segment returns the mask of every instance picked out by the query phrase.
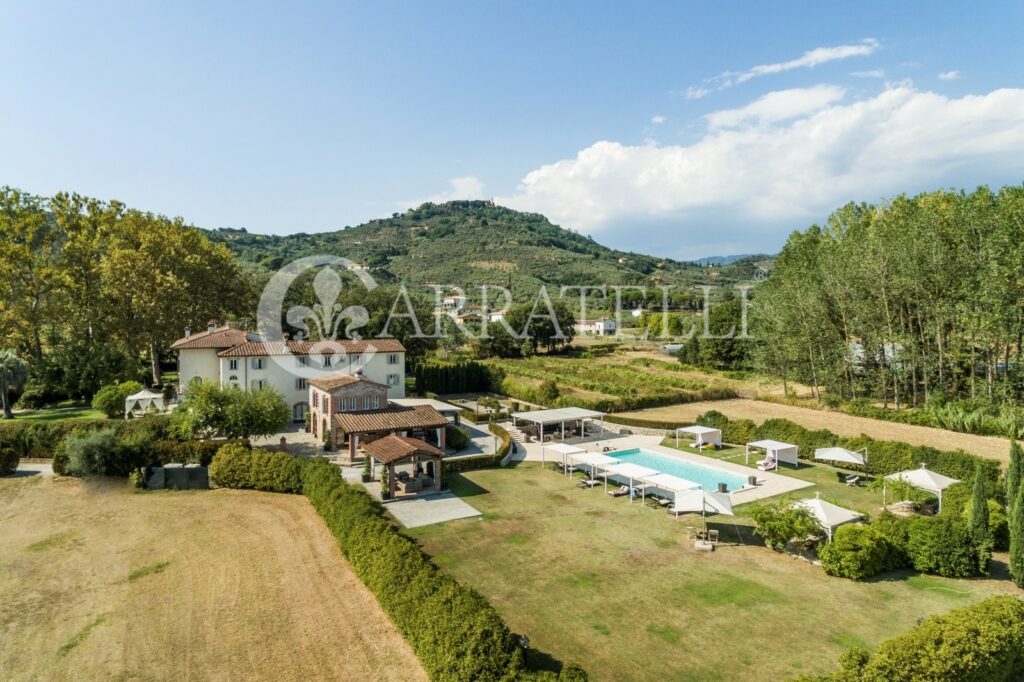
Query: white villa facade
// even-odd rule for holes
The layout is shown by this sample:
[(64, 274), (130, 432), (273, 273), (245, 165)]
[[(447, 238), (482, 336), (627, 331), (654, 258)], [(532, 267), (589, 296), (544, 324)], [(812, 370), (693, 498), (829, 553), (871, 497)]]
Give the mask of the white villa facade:
[(309, 409), (309, 395), (310, 369), (354, 375), (361, 370), (362, 377), (387, 387), (387, 398), (403, 398), (405, 394), (405, 349), (397, 339), (378, 339), (357, 341), (341, 340), (330, 342), (333, 353), (329, 354), (312, 342), (304, 341), (265, 342), (253, 333), (227, 326), (219, 327), (212, 323), (205, 332), (187, 335), (171, 345), (179, 354), (179, 394), (183, 393), (189, 384), (196, 381), (211, 381), (226, 386), (255, 389), (270, 385), (279, 391), (292, 411), (294, 422), (303, 422)]
[(578, 320), (574, 328), (576, 335), (581, 336), (608, 336), (615, 335), (617, 329), (615, 320), (607, 317), (590, 320)]

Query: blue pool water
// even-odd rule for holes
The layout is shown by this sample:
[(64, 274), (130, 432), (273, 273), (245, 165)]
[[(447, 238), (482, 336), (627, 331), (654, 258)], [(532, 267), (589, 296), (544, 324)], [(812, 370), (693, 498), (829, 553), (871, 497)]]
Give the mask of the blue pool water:
[(726, 483), (730, 492), (738, 490), (747, 484), (746, 477), (716, 468), (701, 465), (677, 458), (637, 448), (615, 452), (605, 453), (610, 456), (623, 461), (654, 469), (660, 472), (676, 476), (699, 484), (706, 490), (716, 491), (720, 482)]

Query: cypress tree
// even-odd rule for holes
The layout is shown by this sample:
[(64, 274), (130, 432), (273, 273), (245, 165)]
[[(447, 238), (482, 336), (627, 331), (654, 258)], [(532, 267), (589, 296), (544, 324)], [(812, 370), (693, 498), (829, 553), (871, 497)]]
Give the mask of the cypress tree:
[(1010, 539), (1009, 558), (1009, 570), (1014, 583), (1020, 587), (1024, 587), (1024, 487), (1018, 487), (1017, 494), (1012, 509), (1009, 514)]
[(1020, 486), (1022, 470), (1022, 460), (1020, 448), (1016, 438), (1012, 438), (1010, 448), (1010, 457), (1006, 475), (1007, 489), (1007, 506), (1008, 510), (1014, 506)]

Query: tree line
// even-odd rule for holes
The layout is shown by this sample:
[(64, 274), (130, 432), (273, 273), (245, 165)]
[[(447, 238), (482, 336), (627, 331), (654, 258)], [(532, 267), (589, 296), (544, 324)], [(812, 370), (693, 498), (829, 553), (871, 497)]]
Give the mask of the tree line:
[(911, 196), (901, 195), (879, 205), (849, 204), (835, 211), (824, 225), (792, 233), (777, 259), (769, 279), (757, 288), (751, 303), (751, 333), (757, 337), (757, 359), (762, 367), (785, 380), (809, 384), (820, 401), (823, 393), (842, 399), (868, 398), (892, 407), (919, 406), (936, 399), (968, 398), (993, 403), (1007, 403), (1021, 398), (1024, 387), (1021, 359), (1024, 320), (1024, 186), (1009, 186), (996, 191), (983, 187), (972, 192), (943, 190)]

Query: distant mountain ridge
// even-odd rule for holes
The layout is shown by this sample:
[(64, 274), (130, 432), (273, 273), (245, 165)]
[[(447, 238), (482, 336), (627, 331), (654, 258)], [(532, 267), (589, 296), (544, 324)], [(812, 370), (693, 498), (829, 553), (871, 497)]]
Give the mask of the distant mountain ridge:
[(279, 236), (252, 234), (243, 229), (222, 228), (206, 231), (211, 239), (225, 244), (244, 261), (272, 271), (297, 258), (319, 254), (340, 255), (367, 267), (380, 282), (434, 283), (470, 287), (488, 284), (535, 289), (537, 284), (560, 285), (646, 285), (673, 284), (681, 286), (709, 283), (727, 284), (753, 279), (757, 265), (737, 256), (731, 262), (711, 267), (608, 248), (588, 237), (552, 224), (543, 215), (512, 210), (486, 201), (455, 201), (442, 204), (427, 203), (405, 212), (333, 232)]
[(717, 256), (709, 256), (693, 260), (692, 262), (698, 265), (704, 266), (713, 265), (727, 265), (735, 263), (742, 260), (749, 259), (763, 260), (772, 258), (772, 256), (765, 254), (737, 254), (739, 255)]

